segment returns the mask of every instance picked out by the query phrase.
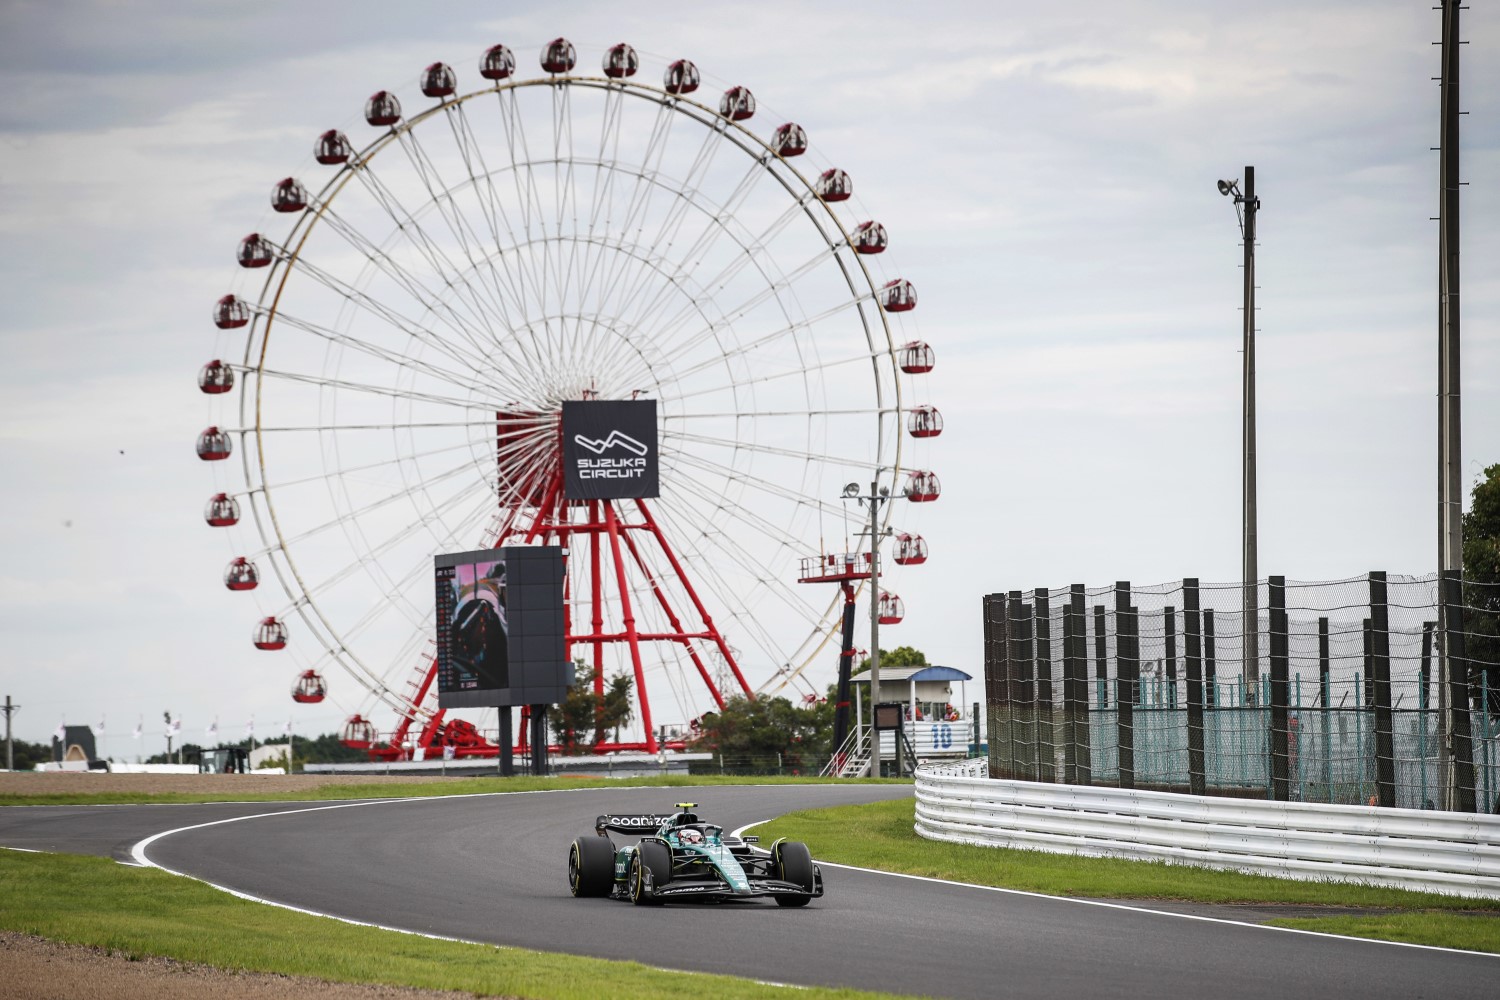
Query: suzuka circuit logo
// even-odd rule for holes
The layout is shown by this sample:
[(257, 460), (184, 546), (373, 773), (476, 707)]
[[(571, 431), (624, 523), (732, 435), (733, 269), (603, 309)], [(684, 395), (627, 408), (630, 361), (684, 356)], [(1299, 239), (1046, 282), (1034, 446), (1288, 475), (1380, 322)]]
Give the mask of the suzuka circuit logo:
[[(578, 474), (581, 479), (640, 479), (646, 471), (649, 448), (646, 444), (618, 430), (612, 430), (604, 439), (594, 439), (578, 433), (573, 438), (579, 446), (597, 457), (580, 456), (577, 461)], [(603, 453), (613, 449), (629, 452), (629, 456), (605, 457)]]

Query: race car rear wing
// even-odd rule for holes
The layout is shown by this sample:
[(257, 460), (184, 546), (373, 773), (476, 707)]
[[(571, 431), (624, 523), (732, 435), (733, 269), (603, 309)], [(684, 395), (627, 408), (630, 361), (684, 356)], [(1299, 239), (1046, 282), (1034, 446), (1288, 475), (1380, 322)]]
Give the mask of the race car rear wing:
[(654, 833), (661, 825), (672, 819), (674, 814), (635, 814), (607, 814), (598, 816), (596, 820), (596, 832), (602, 835), (609, 831), (638, 834)]

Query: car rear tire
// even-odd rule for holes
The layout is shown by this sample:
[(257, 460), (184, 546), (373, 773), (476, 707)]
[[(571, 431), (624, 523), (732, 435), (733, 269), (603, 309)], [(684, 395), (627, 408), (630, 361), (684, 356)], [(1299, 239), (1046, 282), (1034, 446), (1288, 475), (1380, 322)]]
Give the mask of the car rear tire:
[(644, 875), (649, 872), (653, 888), (660, 888), (670, 883), (672, 874), (672, 860), (670, 850), (660, 843), (648, 841), (640, 843), (632, 859), (630, 883), (631, 901), (637, 905), (660, 905), (661, 900), (646, 892)]
[[(778, 880), (794, 883), (811, 894), (815, 886), (813, 865), (809, 850), (804, 843), (783, 841), (776, 844), (773, 849), (773, 863)], [(779, 895), (774, 897), (777, 905), (787, 907), (798, 907), (807, 905), (811, 900), (811, 895)]]
[(572, 895), (576, 897), (606, 897), (612, 890), (615, 853), (612, 843), (605, 838), (594, 836), (578, 837), (570, 847), (568, 866), (568, 878)]

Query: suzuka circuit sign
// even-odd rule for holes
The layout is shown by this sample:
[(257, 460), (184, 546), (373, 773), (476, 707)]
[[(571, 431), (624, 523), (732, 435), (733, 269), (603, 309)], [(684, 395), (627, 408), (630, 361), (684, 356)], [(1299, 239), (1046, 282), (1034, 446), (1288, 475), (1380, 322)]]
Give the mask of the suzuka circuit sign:
[(564, 482), (564, 496), (570, 500), (652, 498), (659, 496), (659, 464), (656, 400), (586, 400), (563, 402), (562, 415)]

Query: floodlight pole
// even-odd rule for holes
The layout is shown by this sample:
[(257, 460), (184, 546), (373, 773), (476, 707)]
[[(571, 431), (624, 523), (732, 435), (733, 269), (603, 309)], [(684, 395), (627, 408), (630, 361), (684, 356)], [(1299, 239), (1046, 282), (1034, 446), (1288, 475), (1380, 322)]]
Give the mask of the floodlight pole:
[(870, 776), (876, 778), (881, 777), (881, 750), (879, 733), (875, 726), (876, 706), (879, 702), (879, 666), (880, 660), (879, 637), (879, 543), (878, 514), (881, 497), (876, 483), (872, 482), (868, 502), (870, 513), (870, 622), (871, 628), (870, 669), (871, 743)]
[(1256, 216), (1260, 204), (1255, 192), (1254, 166), (1245, 168), (1243, 256), (1244, 301), (1243, 414), (1243, 592), (1245, 643), (1244, 679), (1252, 702), (1258, 701), (1259, 689), (1258, 525), (1257, 492), (1255, 325), (1255, 262)]
[(1218, 181), (1220, 194), (1232, 197), (1239, 218), (1243, 241), (1242, 436), (1242, 670), (1247, 702), (1254, 705), (1259, 699), (1258, 527), (1257, 522), (1255, 364), (1255, 261), (1256, 217), (1260, 204), (1255, 192), (1254, 166), (1244, 167), (1244, 191), (1239, 191), (1238, 182)]

